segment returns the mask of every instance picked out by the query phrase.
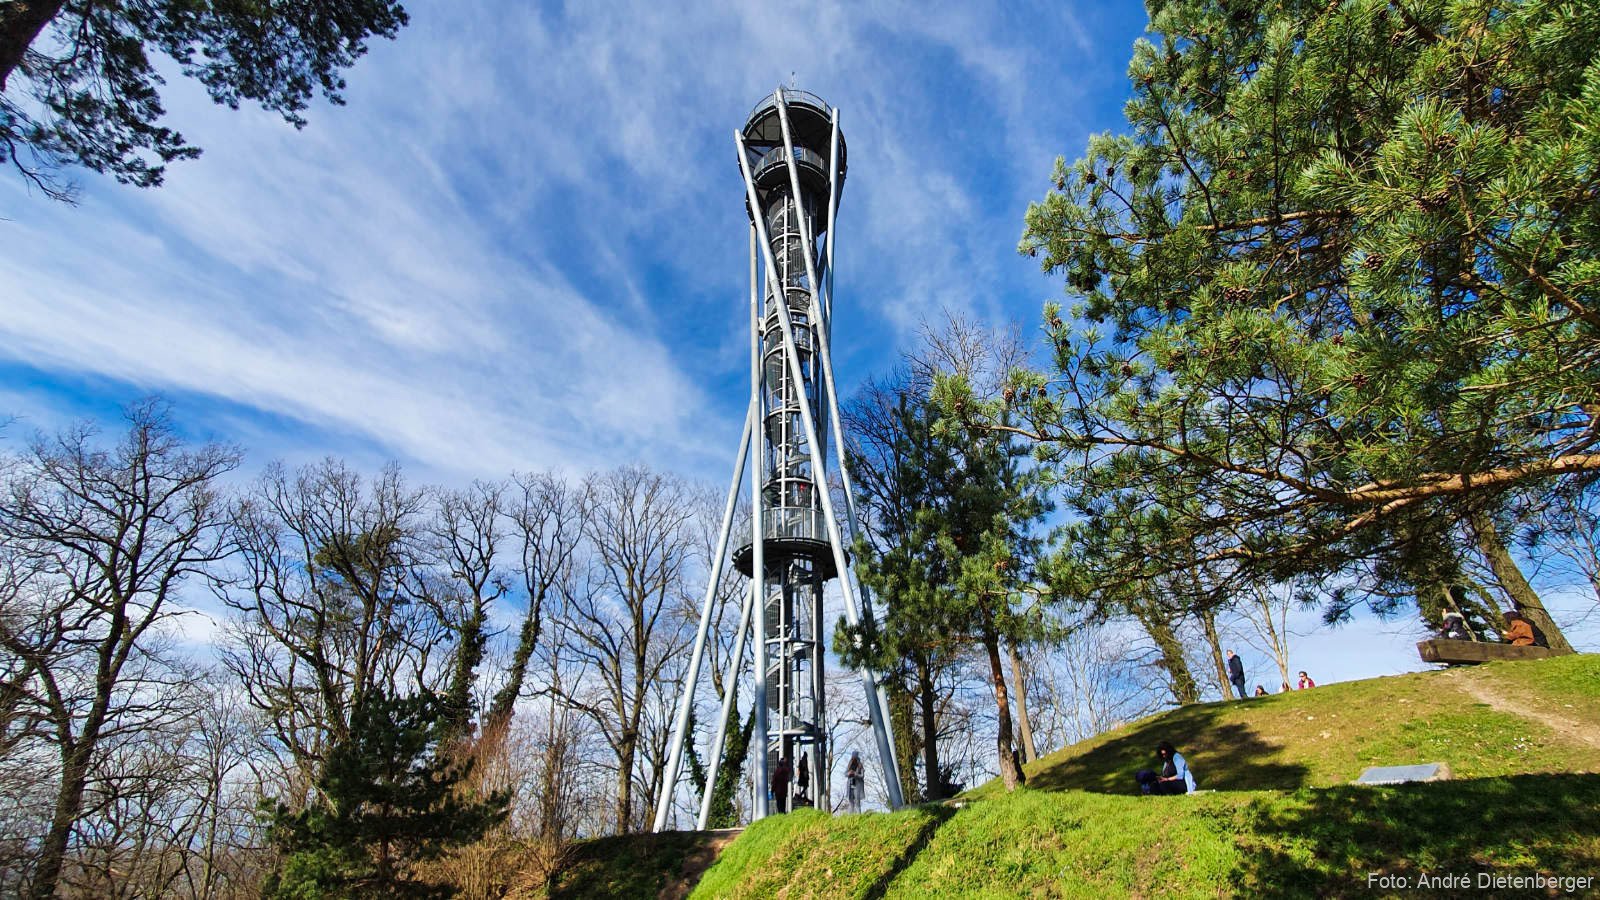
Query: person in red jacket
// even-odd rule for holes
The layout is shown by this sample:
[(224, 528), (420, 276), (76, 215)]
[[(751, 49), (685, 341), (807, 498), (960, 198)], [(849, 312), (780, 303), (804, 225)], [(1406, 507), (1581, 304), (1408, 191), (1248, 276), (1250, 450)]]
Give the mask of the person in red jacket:
[(1315, 683), (1308, 675), (1306, 671), (1299, 671), (1298, 676), (1297, 689), (1303, 690), (1315, 687)]
[(1519, 612), (1513, 610), (1506, 613), (1505, 617), (1508, 624), (1507, 629), (1503, 634), (1504, 639), (1515, 646), (1533, 646), (1535, 642), (1535, 635), (1529, 623), (1525, 621)]

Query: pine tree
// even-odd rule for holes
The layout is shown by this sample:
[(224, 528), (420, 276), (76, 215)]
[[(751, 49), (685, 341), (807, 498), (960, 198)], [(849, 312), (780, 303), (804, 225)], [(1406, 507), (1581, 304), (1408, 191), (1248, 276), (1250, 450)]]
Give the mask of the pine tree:
[(445, 896), (449, 889), (415, 880), (413, 865), (478, 839), (507, 816), (508, 793), (472, 797), (464, 788), (472, 763), (455, 757), (448, 742), (453, 713), (448, 701), (428, 691), (397, 698), (375, 690), (353, 711), (350, 735), (333, 748), (317, 786), (317, 798), (303, 810), (295, 811), (280, 802), (270, 812), (269, 840), (283, 855), (279, 869), (266, 882), (263, 895), (270, 898), (424, 897)]
[(342, 72), (364, 54), (372, 37), (393, 38), (409, 17), (395, 0), (296, 0), (292, 2), (198, 2), (194, 0), (110, 0), (19, 0), (0, 5), (0, 164), (8, 164), (51, 197), (70, 200), (74, 189), (56, 174), (66, 166), (82, 166), (140, 187), (160, 185), (167, 162), (197, 157), (201, 151), (164, 123), (163, 75), (174, 70), (199, 82), (215, 102), (237, 109), (243, 101), (253, 101), (299, 128), (306, 123), (302, 114), (318, 92), (335, 105), (344, 103)]
[[(1072, 502), (1090, 525), (1085, 555), (1100, 560), (1107, 577), (1144, 579), (1168, 568), (1225, 560), (1267, 579), (1406, 552), (1409, 536), (1439, 533), (1499, 507), (1510, 490), (1600, 471), (1600, 111), (1600, 6), (1537, 0), (1521, 2), (1152, 0), (1150, 35), (1134, 48), (1126, 131), (1093, 137), (1083, 158), (1056, 166), (1053, 192), (1030, 208), (1021, 249), (1064, 277), (1073, 309), (1046, 308), (1055, 389), (1040, 397), (1043, 375), (1017, 384), (1019, 430), (1043, 444), (1046, 463), (1073, 466)], [(1131, 535), (1108, 515), (1133, 509), (1153, 513)], [(995, 404), (974, 410), (996, 424)]]
[(847, 665), (864, 662), (884, 670), (910, 669), (920, 702), (927, 797), (941, 797), (945, 790), (936, 751), (932, 677), (933, 661), (975, 651), (987, 662), (997, 715), (997, 761), (1008, 790), (1024, 781), (1013, 734), (1010, 692), (1001, 658), (1002, 645), (1023, 642), (1038, 634), (1035, 620), (1023, 614), (1023, 588), (1030, 582), (1039, 544), (1033, 533), (1047, 507), (1034, 479), (1020, 470), (1019, 460), (1027, 452), (1008, 436), (942, 418), (940, 393), (971, 390), (965, 373), (946, 373), (935, 377), (930, 393), (904, 392), (896, 403), (899, 426), (890, 460), (892, 471), (861, 481), (869, 485), (893, 485), (900, 513), (883, 546), (861, 545), (858, 574), (885, 606), (882, 623), (867, 620), (859, 630), (840, 625), (837, 644)]

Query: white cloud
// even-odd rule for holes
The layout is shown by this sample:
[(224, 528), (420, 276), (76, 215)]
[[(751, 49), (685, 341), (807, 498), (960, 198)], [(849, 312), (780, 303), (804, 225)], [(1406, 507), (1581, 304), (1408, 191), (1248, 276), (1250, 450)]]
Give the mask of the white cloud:
[[(730, 136), (751, 104), (790, 74), (842, 106), (854, 164), (841, 225), (841, 299), (852, 328), (836, 333), (842, 377), (886, 365), (920, 319), (942, 306), (993, 313), (999, 296), (1037, 282), (1011, 253), (1016, 214), (978, 189), (1026, 196), (1014, 173), (1034, 163), (1009, 152), (987, 173), (974, 160), (997, 147), (1071, 146), (1027, 114), (1049, 91), (1040, 74), (1063, 67), (1026, 27), (993, 10), (929, 11), (917, 6), (731, 4), (687, 9), (644, 3), (565, 6), (418, 2), (397, 43), (381, 42), (349, 73), (348, 108), (317, 108), (299, 133), (263, 112), (221, 110), (179, 78), (165, 92), (173, 120), (207, 155), (172, 167), (165, 188), (142, 192), (91, 183), (83, 207), (63, 210), (4, 186), (14, 214), (0, 262), (9, 308), (0, 322), (0, 356), (52, 373), (114, 377), (145, 391), (194, 392), (311, 426), (307, 439), (365, 441), (410, 464), (462, 476), (550, 466), (580, 470), (636, 458), (717, 476), (737, 432), (744, 393), (710, 393), (702, 381), (743, 382), (744, 225)], [(964, 134), (963, 118), (1000, 110), (1001, 135)], [(1038, 299), (1028, 294), (1019, 314), (1031, 317)]]

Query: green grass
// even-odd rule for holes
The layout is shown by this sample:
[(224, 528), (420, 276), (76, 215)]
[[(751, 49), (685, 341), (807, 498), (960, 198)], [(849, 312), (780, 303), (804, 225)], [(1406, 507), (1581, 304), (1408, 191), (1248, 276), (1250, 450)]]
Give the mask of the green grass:
[[(1284, 790), (1349, 783), (1369, 766), (1447, 761), (1457, 778), (1540, 772), (1600, 771), (1600, 754), (1594, 746), (1515, 713), (1515, 706), (1554, 713), (1600, 730), (1600, 656), (1580, 655), (1539, 661), (1485, 665), (1471, 670), (1447, 670), (1344, 683), (1250, 700), (1199, 704), (1158, 714), (1053, 753), (1026, 767), (1032, 788), (1127, 794), (1135, 771), (1153, 764), (1153, 749), (1160, 740), (1171, 740), (1186, 757), (1202, 788), (1221, 790)], [(1514, 709), (1499, 709), (1482, 702), (1467, 689), (1469, 682), (1485, 683), (1508, 700)], [(995, 782), (968, 793), (979, 797), (1001, 789)]]
[[(888, 814), (830, 817), (809, 809), (755, 823), (727, 848), (694, 889), (695, 898), (1163, 897), (1395, 895), (1367, 889), (1368, 874), (1472, 873), (1600, 875), (1600, 774), (1600, 749), (1582, 738), (1589, 726), (1600, 731), (1600, 656), (1571, 657), (1375, 679), (1247, 701), (1206, 704), (1165, 712), (1058, 752), (1029, 766), (1030, 787), (1008, 795), (995, 783), (968, 792), (962, 806), (926, 805)], [(586, 880), (561, 879), (566, 896), (654, 897), (688, 848), (650, 860), (614, 844), (592, 843)], [(1165, 738), (1185, 752), (1207, 793), (1181, 797), (1138, 797), (1131, 775), (1152, 763), (1153, 746)], [(1349, 785), (1366, 766), (1448, 762), (1456, 781), (1379, 787)], [(631, 870), (630, 880), (597, 874), (601, 870)], [(1494, 891), (1469, 890), (1461, 895), (1497, 897)], [(1436, 891), (1401, 891), (1403, 895), (1438, 896)]]
[(731, 845), (691, 895), (695, 898), (788, 898), (1104, 897), (1332, 896), (1365, 893), (1368, 873), (1472, 872), (1600, 874), (1600, 775), (1539, 774), (1386, 787), (1345, 786), (1284, 792), (1228, 792), (1161, 798), (1029, 790), (983, 797), (962, 808), (922, 807), (897, 813), (841, 818), (828, 827), (815, 812), (764, 820)]
[(685, 857), (708, 839), (705, 834), (693, 832), (665, 832), (660, 834), (624, 835), (581, 842), (574, 846), (572, 857), (559, 873), (551, 892), (552, 900), (610, 897), (655, 897), (681, 870)]

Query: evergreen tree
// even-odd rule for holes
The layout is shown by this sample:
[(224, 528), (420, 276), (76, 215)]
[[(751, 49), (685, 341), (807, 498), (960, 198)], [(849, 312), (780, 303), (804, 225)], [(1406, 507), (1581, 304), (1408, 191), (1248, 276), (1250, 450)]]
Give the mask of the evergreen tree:
[(463, 788), (472, 765), (469, 759), (455, 759), (447, 742), (452, 722), (450, 703), (430, 691), (396, 697), (374, 689), (353, 712), (350, 733), (330, 753), (318, 783), (316, 800), (298, 812), (279, 802), (270, 814), (269, 839), (284, 857), (263, 888), (268, 898), (429, 897), (446, 895), (449, 889), (414, 880), (414, 864), (479, 839), (506, 816), (508, 793), (473, 797)]
[(1022, 613), (1023, 588), (1031, 583), (1038, 542), (1033, 532), (1047, 508), (1035, 480), (1019, 470), (1019, 459), (1027, 452), (1008, 435), (974, 428), (941, 417), (940, 392), (970, 390), (968, 373), (947, 373), (935, 376), (929, 394), (918, 396), (914, 389), (900, 394), (895, 408), (899, 426), (890, 459), (892, 471), (861, 481), (869, 485), (893, 484), (896, 512), (884, 542), (859, 547), (858, 575), (884, 605), (883, 621), (865, 620), (858, 630), (840, 624), (836, 643), (846, 664), (866, 663), (883, 670), (910, 670), (920, 702), (927, 797), (941, 797), (945, 789), (935, 747), (933, 667), (936, 662), (962, 652), (979, 652), (987, 662), (998, 720), (997, 762), (1009, 789), (1025, 780), (1014, 748), (1010, 691), (1001, 657), (1001, 646), (1023, 642), (1038, 635), (1037, 619)]
[[(1506, 491), (1600, 469), (1600, 127), (1600, 6), (1539, 0), (1521, 2), (1152, 0), (1150, 35), (1135, 46), (1126, 132), (1093, 137), (1081, 160), (1057, 163), (1053, 192), (1029, 209), (1022, 249), (1065, 278), (1073, 309), (1046, 308), (1055, 371), (1016, 382), (1011, 404), (975, 404), (968, 413), (997, 428), (1006, 412), (1058, 470), (1071, 466), (1071, 500), (1086, 522), (1080, 556), (1099, 561), (1103, 578), (1137, 580), (1173, 568), (1224, 559), (1268, 580), (1414, 551), (1407, 543), (1499, 509)], [(1529, 620), (1560, 635), (1529, 591)], [(1137, 508), (1137, 525), (1113, 516)]]
[(343, 71), (364, 54), (370, 37), (393, 38), (408, 16), (396, 0), (293, 0), (289, 2), (227, 2), (208, 0), (14, 0), (0, 6), (0, 164), (9, 163), (50, 196), (69, 200), (72, 189), (55, 175), (64, 166), (79, 165), (141, 187), (160, 185), (166, 163), (199, 155), (180, 133), (164, 125), (158, 66), (162, 56), (172, 61), (179, 72), (200, 82), (215, 102), (237, 109), (242, 101), (253, 101), (299, 128), (306, 123), (302, 115), (315, 93), (342, 105)]

